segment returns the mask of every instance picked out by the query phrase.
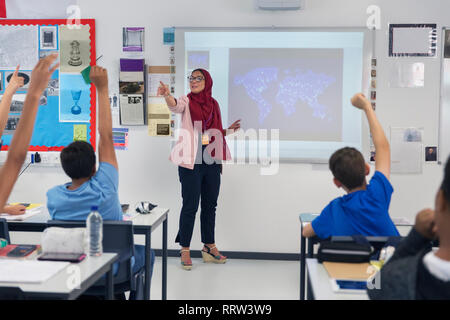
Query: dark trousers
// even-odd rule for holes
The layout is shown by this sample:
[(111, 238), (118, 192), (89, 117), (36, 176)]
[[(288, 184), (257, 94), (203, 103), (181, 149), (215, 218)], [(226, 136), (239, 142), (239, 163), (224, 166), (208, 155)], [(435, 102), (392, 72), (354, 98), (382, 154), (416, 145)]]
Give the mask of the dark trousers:
[(183, 203), (180, 217), (178, 234), (175, 240), (183, 247), (190, 247), (191, 240), (195, 221), (195, 217), (198, 209), (199, 203), (201, 200), (201, 211), (200, 215), (201, 227), (201, 242), (208, 244), (215, 243), (215, 220), (217, 203), (220, 187), (222, 165), (214, 163), (209, 165), (204, 163), (195, 165), (193, 170), (181, 167), (178, 168), (180, 181), (181, 182)]

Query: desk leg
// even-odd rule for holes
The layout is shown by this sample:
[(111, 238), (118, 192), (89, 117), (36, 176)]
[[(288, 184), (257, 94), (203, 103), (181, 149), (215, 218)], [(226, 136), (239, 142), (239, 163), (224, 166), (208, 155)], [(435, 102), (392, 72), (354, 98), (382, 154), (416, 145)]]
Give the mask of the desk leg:
[(163, 237), (162, 241), (163, 245), (162, 250), (162, 300), (167, 300), (167, 259), (168, 255), (167, 244), (167, 232), (168, 218), (166, 215), (166, 218), (163, 223)]
[(300, 300), (305, 300), (305, 272), (306, 274), (305, 267), (305, 259), (306, 261), (305, 253), (306, 249), (305, 238), (301, 233), (300, 240), (301, 238), (300, 251)]
[(151, 230), (145, 233), (145, 275), (144, 296), (144, 300), (150, 300), (150, 287), (151, 281), (150, 276), (151, 260), (150, 262), (151, 254)]
[[(307, 240), (307, 245), (308, 249), (307, 256), (309, 258), (313, 258), (313, 252), (314, 248), (313, 245), (313, 241), (310, 239)], [(312, 289), (310, 285), (309, 278), (308, 276), (308, 280), (306, 286), (307, 296), (307, 300), (313, 300)]]
[(315, 300), (314, 293), (312, 289), (312, 286), (310, 281), (311, 281), (309, 276), (307, 277), (308, 291), (308, 300)]
[(114, 293), (113, 274), (113, 270), (112, 266), (114, 266), (111, 264), (106, 276), (107, 276), (106, 293), (106, 297), (105, 295), (106, 300), (114, 300)]

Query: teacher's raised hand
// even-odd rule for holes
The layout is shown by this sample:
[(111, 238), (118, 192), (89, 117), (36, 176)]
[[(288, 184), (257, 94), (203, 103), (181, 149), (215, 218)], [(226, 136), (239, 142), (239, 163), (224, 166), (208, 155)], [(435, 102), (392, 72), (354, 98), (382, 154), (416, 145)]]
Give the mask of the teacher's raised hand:
[(227, 129), (228, 132), (228, 130), (232, 131), (232, 133), (236, 132), (237, 131), (241, 128), (240, 120), (241, 121), (240, 119), (236, 121)]
[(170, 95), (170, 91), (169, 86), (160, 81), (160, 87), (159, 85), (157, 93), (159, 96), (163, 96), (166, 97)]

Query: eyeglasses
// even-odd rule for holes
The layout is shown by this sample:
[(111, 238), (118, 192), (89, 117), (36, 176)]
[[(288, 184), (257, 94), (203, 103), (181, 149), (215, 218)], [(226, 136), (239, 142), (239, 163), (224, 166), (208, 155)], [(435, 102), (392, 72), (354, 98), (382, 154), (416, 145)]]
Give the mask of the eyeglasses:
[(199, 76), (198, 77), (188, 76), (187, 78), (190, 82), (197, 81), (195, 82), (200, 82), (206, 78)]

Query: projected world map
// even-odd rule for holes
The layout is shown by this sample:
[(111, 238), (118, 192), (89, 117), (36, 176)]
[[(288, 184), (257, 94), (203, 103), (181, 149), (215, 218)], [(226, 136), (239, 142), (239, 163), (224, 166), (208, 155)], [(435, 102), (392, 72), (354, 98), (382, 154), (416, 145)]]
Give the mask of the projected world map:
[(265, 91), (276, 82), (278, 82), (277, 93), (275, 97), (275, 102), (283, 106), (283, 109), (286, 116), (290, 116), (296, 112), (296, 106), (299, 101), (306, 103), (312, 110), (312, 116), (319, 119), (325, 119), (327, 116), (327, 107), (319, 103), (318, 99), (326, 90), (330, 85), (336, 82), (336, 78), (323, 73), (316, 73), (310, 70), (303, 70), (299, 69), (291, 70), (282, 70), (280, 73), (280, 69), (275, 67), (267, 67), (263, 68), (255, 68), (245, 74), (234, 77), (234, 84), (237, 86), (242, 85), (245, 89), (248, 96), (257, 103), (259, 112), (258, 122), (262, 124), (273, 109), (273, 104), (264, 97)]

